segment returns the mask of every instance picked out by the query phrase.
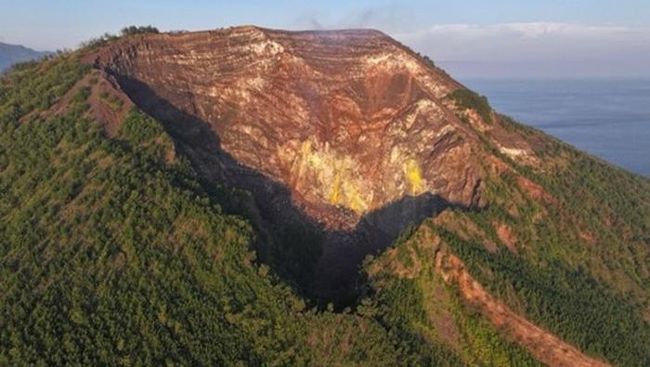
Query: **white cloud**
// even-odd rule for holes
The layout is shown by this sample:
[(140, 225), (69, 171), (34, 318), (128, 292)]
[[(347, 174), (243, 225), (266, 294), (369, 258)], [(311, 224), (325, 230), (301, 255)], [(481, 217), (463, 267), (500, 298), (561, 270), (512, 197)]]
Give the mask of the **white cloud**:
[(590, 25), (567, 23), (545, 22), (517, 22), (513, 23), (506, 23), (486, 25), (470, 24), (454, 24), (434, 25), (430, 27), (410, 32), (396, 34), (396, 36), (408, 38), (439, 34), (450, 34), (468, 36), (474, 36), (479, 35), (485, 37), (497, 35), (510, 34), (518, 35), (523, 38), (536, 38), (542, 36), (554, 36), (558, 35), (567, 36), (587, 37), (647, 33), (649, 29), (648, 28), (607, 25)]
[(575, 24), (563, 23), (533, 22), (531, 23), (509, 23), (495, 26), (498, 29), (517, 33), (523, 38), (537, 38), (547, 36), (558, 36), (581, 37), (599, 37), (617, 35), (629, 33), (632, 29), (618, 26), (595, 26)]
[(531, 22), (529, 23), (507, 23), (487, 25), (465, 24), (456, 24), (436, 25), (411, 32), (393, 33), (394, 37), (420, 52), (431, 56), (434, 60), (472, 62), (476, 64), (484, 63), (510, 65), (518, 63), (540, 64), (566, 65), (565, 74), (592, 70), (598, 73), (613, 74), (629, 73), (650, 75), (650, 27), (629, 27), (613, 25), (593, 25), (547, 22)]

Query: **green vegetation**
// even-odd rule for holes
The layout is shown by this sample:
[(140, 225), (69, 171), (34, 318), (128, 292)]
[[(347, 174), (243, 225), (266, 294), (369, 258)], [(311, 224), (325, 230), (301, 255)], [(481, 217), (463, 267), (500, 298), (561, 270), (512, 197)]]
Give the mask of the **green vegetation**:
[[(484, 210), (475, 212), (456, 211), (457, 218), (465, 218), (476, 224), (487, 237), (474, 236), (471, 240), (462, 240), (457, 232), (441, 226), (432, 227), (468, 266), (472, 274), (495, 295), (532, 321), (542, 326), (591, 355), (600, 356), (613, 363), (629, 366), (650, 364), (650, 325), (643, 315), (647, 312), (650, 277), (650, 265), (646, 260), (650, 254), (650, 181), (623, 171), (575, 150), (567, 145), (545, 137), (545, 146), (537, 153), (544, 158), (544, 167), (538, 171), (509, 160), (523, 175), (547, 191), (547, 199), (533, 199), (528, 191), (519, 184), (516, 172), (505, 172), (487, 182), (486, 194), (491, 205)], [(512, 231), (516, 240), (517, 253), (508, 250), (496, 234), (495, 223), (505, 223)], [(540, 136), (538, 132), (518, 126), (514, 121), (507, 119), (504, 123), (512, 125), (509, 129), (526, 133), (531, 139)], [(487, 240), (502, 244), (497, 252), (492, 253), (482, 244)]]
[(400, 341), (400, 348), (408, 352), (406, 361), (408, 365), (419, 366), (429, 365), (452, 366), (467, 365), (453, 350), (452, 347), (433, 337), (427, 340), (431, 332), (427, 328), (427, 317), (422, 292), (415, 281), (405, 279), (391, 278), (389, 283), (385, 281), (382, 285), (375, 284), (373, 290), (377, 292), (374, 301), (368, 301), (363, 312), (368, 312), (371, 308), (374, 314), (396, 339)]
[[(434, 269), (434, 253), (429, 242), (415, 234), (401, 239), (395, 245), (393, 254), (384, 254), (376, 260), (366, 264), (366, 269), (369, 273), (369, 292), (374, 297), (366, 299), (361, 311), (367, 313), (372, 312), (388, 330), (400, 340), (402, 349), (409, 351), (409, 365), (450, 365), (535, 366), (539, 365), (524, 349), (504, 339), (500, 333), (488, 322), (470, 308), (464, 306), (456, 289), (447, 285)], [(407, 275), (398, 276), (394, 271), (395, 267), (406, 270)], [(413, 261), (417, 258), (419, 265), (414, 267)]]
[(587, 353), (604, 356), (609, 360), (625, 365), (634, 365), (640, 361), (648, 362), (650, 333), (650, 329), (637, 310), (624, 298), (615, 294), (580, 269), (571, 269), (558, 260), (545, 266), (534, 265), (504, 249), (492, 255), (481, 244), (463, 241), (449, 232), (443, 231), (447, 243), (451, 245), (455, 253), (459, 254), (482, 284), (486, 284), (492, 293), (503, 299), (510, 299), (507, 290), (514, 289), (517, 298), (524, 307), (524, 312), (530, 320), (546, 327), (564, 339), (578, 346)]
[(124, 36), (139, 34), (155, 33), (159, 33), (159, 30), (157, 28), (150, 25), (146, 26), (136, 26), (132, 25), (122, 29), (120, 32), (121, 35)]
[(486, 97), (478, 94), (468, 89), (461, 88), (452, 92), (449, 96), (459, 107), (476, 111), (483, 121), (487, 123), (492, 123), (492, 110)]
[(157, 28), (150, 25), (146, 26), (136, 26), (133, 25), (122, 28), (119, 35), (114, 35), (109, 33), (105, 33), (102, 35), (81, 43), (80, 47), (86, 49), (95, 49), (103, 46), (110, 42), (126, 36), (141, 34), (156, 34), (160, 32)]
[(272, 264), (280, 277), (286, 281), (290, 280), (294, 282), (296, 287), (308, 296), (314, 296), (308, 293), (314, 280), (314, 272), (318, 259), (323, 251), (321, 247), (322, 239), (320, 234), (316, 229), (306, 225), (293, 224), (276, 229), (274, 244), (270, 249), (270, 255), (268, 262)]
[(88, 49), (93, 50), (91, 49), (96, 49), (105, 45), (112, 41), (119, 39), (119, 36), (107, 33), (105, 33), (98, 37), (93, 38), (83, 42), (80, 45), (81, 48)]
[(0, 365), (158, 365), (165, 364), (200, 365), (304, 365), (313, 363), (391, 365), (399, 364), (398, 354), (385, 330), (372, 319), (349, 314), (308, 311), (304, 302), (264, 267), (257, 264), (249, 246), (254, 234), (244, 219), (225, 214), (220, 205), (221, 198), (205, 191), (183, 159), (166, 160), (170, 139), (156, 121), (133, 109), (115, 140), (105, 138), (100, 125), (84, 118), (86, 90), (82, 89), (72, 99), (66, 116), (19, 120), (39, 106), (38, 96), (21, 89), (41, 85), (71, 85), (82, 77), (84, 68), (70, 58), (57, 60), (68, 65), (33, 65), (33, 72), (14, 71), (2, 82), (0, 133), (0, 280)]
[(37, 110), (45, 110), (49, 108), (65, 94), (77, 80), (89, 70), (88, 66), (75, 62), (75, 55), (64, 55), (58, 58), (39, 62), (33, 62), (17, 65), (8, 73), (0, 79), (0, 121), (14, 121), (30, 112)]

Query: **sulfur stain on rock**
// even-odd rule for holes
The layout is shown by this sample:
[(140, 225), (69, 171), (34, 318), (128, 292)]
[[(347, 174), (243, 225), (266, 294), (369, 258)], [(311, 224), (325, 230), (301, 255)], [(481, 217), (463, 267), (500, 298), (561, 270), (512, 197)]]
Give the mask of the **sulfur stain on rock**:
[(343, 182), (344, 193), (345, 193), (344, 199), (342, 202), (343, 206), (348, 208), (359, 214), (365, 213), (368, 209), (368, 205), (366, 199), (361, 196), (360, 190), (361, 186), (357, 183), (351, 182)]
[(404, 162), (403, 168), (406, 179), (410, 186), (412, 196), (424, 192), (425, 186), (420, 167), (417, 161), (413, 159), (409, 159)]
[(340, 175), (336, 175), (333, 183), (331, 189), (329, 200), (330, 203), (335, 205), (339, 203), (341, 199), (341, 182)]
[(423, 175), (422, 168), (417, 160), (404, 155), (399, 148), (392, 149), (390, 161), (385, 162), (381, 170), (387, 173), (386, 177), (394, 177), (391, 182), (378, 185), (365, 170), (360, 157), (317, 140), (310, 138), (304, 141), (288, 144), (278, 156), (278, 160), (291, 160), (291, 181), (297, 183), (296, 189), (308, 198), (313, 198), (337, 207), (350, 210), (360, 215), (365, 214), (377, 204), (374, 200), (380, 189), (380, 195), (386, 195), (390, 197), (399, 197), (403, 195), (417, 196), (429, 190), (427, 182)]
[(367, 202), (361, 195), (359, 189), (360, 182), (353, 181), (350, 177), (341, 177), (345, 175), (345, 171), (338, 171), (334, 173), (334, 178), (330, 185), (326, 182), (324, 183), (325, 187), (329, 187), (330, 192), (329, 195), (329, 203), (333, 205), (342, 207), (353, 210), (355, 212), (361, 214), (367, 210), (368, 206)]
[[(481, 165), (470, 147), (478, 146), (478, 135), (457, 118), (454, 106), (445, 104), (446, 96), (463, 86), (384, 34), (369, 30), (313, 32), (289, 32), (251, 27), (238, 27), (221, 30), (178, 35), (151, 35), (122, 39), (88, 56), (88, 62), (105, 71), (138, 105), (176, 130), (188, 144), (191, 159), (212, 178), (225, 181), (226, 185), (246, 189), (273, 214), (295, 204), (302, 214), (333, 229), (351, 229), (367, 214), (400, 202), (405, 197), (431, 192), (443, 199), (467, 205), (477, 202), (478, 191), (473, 189), (482, 177)], [(276, 192), (285, 197), (269, 202), (270, 187), (287, 188)], [(161, 99), (170, 104), (169, 111), (157, 108)], [(523, 144), (507, 144), (506, 148), (523, 149)], [(436, 171), (436, 177), (428, 179), (431, 171)]]
[[(331, 149), (329, 145), (310, 140), (301, 142), (294, 158), (292, 173), (294, 180), (301, 183), (310, 183), (305, 189), (312, 195), (320, 198), (332, 205), (348, 209), (360, 214), (365, 213), (369, 208), (369, 204), (372, 199), (372, 190), (367, 189), (371, 183), (363, 179), (363, 175), (359, 174), (359, 164), (357, 160), (350, 156)], [(283, 156), (292, 156), (290, 153)]]

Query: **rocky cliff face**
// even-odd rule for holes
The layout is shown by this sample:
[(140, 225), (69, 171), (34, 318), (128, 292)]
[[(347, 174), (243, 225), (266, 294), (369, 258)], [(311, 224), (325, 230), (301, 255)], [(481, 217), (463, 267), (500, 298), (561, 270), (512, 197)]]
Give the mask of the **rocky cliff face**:
[(469, 208), (484, 205), (481, 194), (486, 174), (501, 164), (482, 139), (487, 131), (495, 131), (495, 148), (517, 157), (526, 156), (529, 148), (521, 139), (514, 139), (494, 121), (487, 121), (473, 110), (461, 106), (448, 96), (463, 87), (443, 72), (381, 32), (369, 30), (287, 32), (250, 27), (196, 33), (143, 35), (121, 39), (87, 57), (88, 62), (108, 73), (140, 108), (162, 121), (202, 174), (216, 182), (246, 189), (252, 193), (262, 216), (274, 226), (297, 221), (314, 223), (324, 234), (323, 255), (319, 261), (318, 271), (326, 282), (336, 284), (349, 280), (364, 256), (390, 244), (405, 227), (451, 205)]
[[(125, 40), (101, 52), (94, 62), (122, 79), (126, 89), (143, 105), (160, 104), (156, 97), (169, 103), (165, 118), (194, 143), (206, 138), (207, 131), (188, 132), (182, 118), (196, 118), (208, 125), (220, 150), (235, 161), (287, 187), (293, 200), (308, 215), (332, 229), (349, 229), (354, 227), (362, 216), (406, 197), (434, 193), (449, 202), (467, 206), (477, 205), (480, 195), (480, 171), (472, 153), (478, 136), (443, 103), (444, 98), (460, 85), (437, 69), (429, 66), (416, 55), (380, 32), (368, 30), (320, 32), (282, 32), (250, 27), (241, 27), (226, 30), (175, 35), (157, 35)], [(237, 169), (221, 162), (219, 174), (235, 182), (232, 171)], [(138, 85), (148, 87), (146, 94)]]

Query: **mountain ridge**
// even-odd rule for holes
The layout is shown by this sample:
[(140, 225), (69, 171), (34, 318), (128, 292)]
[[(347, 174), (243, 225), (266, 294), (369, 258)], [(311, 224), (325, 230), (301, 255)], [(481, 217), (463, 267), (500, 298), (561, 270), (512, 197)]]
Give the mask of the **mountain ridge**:
[(13, 65), (17, 63), (29, 61), (41, 58), (51, 54), (51, 52), (45, 51), (37, 51), (21, 45), (16, 45), (0, 42), (0, 73), (8, 69)]

